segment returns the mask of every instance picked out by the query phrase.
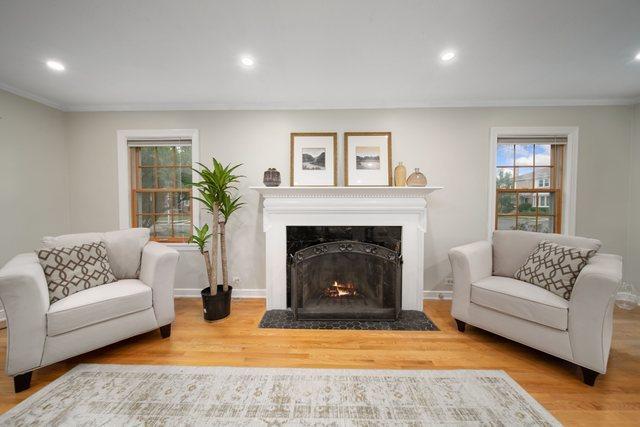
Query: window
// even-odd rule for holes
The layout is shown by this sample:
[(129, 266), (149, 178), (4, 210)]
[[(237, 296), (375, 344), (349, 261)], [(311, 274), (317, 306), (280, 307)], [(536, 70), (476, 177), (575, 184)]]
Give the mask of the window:
[(495, 229), (535, 231), (550, 233), (562, 233), (562, 217), (563, 171), (567, 137), (538, 137), (518, 136), (516, 137), (497, 137), (495, 181), (496, 193), (495, 216)]
[(192, 233), (192, 219), (191, 190), (188, 184), (191, 179), (191, 170), (192, 158), (190, 141), (163, 141), (161, 146), (152, 141), (129, 141), (129, 156), (131, 168), (131, 227), (150, 227), (152, 240), (164, 242), (186, 242)]

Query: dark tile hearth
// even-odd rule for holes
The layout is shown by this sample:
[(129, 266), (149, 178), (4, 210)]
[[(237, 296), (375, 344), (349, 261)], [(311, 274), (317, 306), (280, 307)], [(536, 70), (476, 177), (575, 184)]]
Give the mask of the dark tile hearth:
[(408, 331), (439, 331), (437, 327), (422, 311), (402, 310), (397, 321), (369, 321), (347, 320), (294, 320), (292, 310), (267, 310), (259, 324), (259, 328), (294, 329), (312, 329), (335, 330), (385, 330)]

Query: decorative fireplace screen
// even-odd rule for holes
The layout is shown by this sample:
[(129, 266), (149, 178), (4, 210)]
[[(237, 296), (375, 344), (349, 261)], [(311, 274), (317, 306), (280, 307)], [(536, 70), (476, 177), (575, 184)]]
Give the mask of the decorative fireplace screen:
[(292, 310), (296, 319), (322, 320), (327, 319), (375, 320), (397, 320), (401, 308), (402, 258), (399, 252), (375, 244), (348, 240), (344, 240), (309, 246), (294, 253), (290, 264), (292, 285)]

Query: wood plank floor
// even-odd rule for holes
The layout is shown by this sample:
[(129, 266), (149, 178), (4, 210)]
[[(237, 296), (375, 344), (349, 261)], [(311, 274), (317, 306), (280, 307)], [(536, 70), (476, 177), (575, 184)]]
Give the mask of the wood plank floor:
[[(31, 389), (17, 395), (13, 392), (11, 379), (0, 374), (0, 412), (4, 412), (79, 363), (210, 365), (280, 367), (422, 369), (503, 369), (565, 425), (638, 425), (640, 420), (640, 310), (625, 312), (616, 309), (614, 335), (608, 374), (600, 377), (593, 388), (582, 384), (578, 370), (569, 363), (472, 327), (465, 334), (457, 332), (449, 313), (450, 301), (425, 301), (425, 311), (442, 331), (435, 332), (281, 330), (256, 328), (264, 310), (264, 299), (233, 300), (232, 316), (214, 323), (205, 323), (201, 316), (201, 302), (197, 299), (177, 299), (176, 305), (177, 316), (170, 339), (162, 340), (156, 331), (39, 370), (34, 373)], [(6, 347), (6, 329), (0, 332), (0, 357), (4, 358)]]

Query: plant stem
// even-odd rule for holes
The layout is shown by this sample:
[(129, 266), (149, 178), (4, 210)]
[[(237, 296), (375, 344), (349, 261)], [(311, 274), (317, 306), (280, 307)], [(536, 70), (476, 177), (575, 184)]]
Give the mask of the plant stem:
[(203, 251), (202, 254), (204, 258), (206, 268), (208, 283), (210, 288), (211, 288), (212, 282), (212, 276), (211, 265), (209, 255), (209, 251)]
[(227, 293), (229, 285), (228, 276), (227, 260), (226, 239), (226, 227), (224, 221), (220, 221), (219, 225), (220, 233), (221, 258), (222, 262), (223, 290)]
[(216, 295), (217, 293), (218, 273), (217, 275), (218, 242), (218, 232), (219, 210), (218, 205), (214, 203), (213, 210), (212, 232), (211, 243), (211, 271), (212, 269), (210, 288), (211, 288), (210, 293), (212, 295)]

